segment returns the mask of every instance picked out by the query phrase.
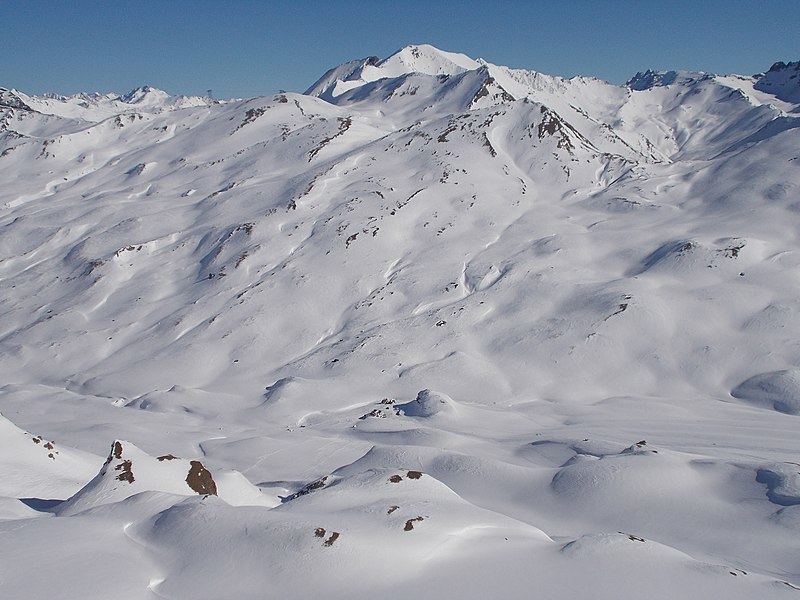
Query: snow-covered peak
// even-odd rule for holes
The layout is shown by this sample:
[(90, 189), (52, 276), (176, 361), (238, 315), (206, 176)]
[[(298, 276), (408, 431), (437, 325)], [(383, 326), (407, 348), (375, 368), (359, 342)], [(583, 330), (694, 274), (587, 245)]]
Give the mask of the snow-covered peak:
[(177, 109), (207, 105), (214, 102), (212, 98), (197, 96), (171, 95), (166, 91), (150, 86), (143, 86), (134, 89), (127, 93), (114, 99), (118, 102), (129, 105), (134, 105), (137, 110), (149, 110), (153, 111)]
[(13, 90), (0, 91), (0, 105), (31, 110), (44, 114), (90, 122), (98, 122), (117, 115), (133, 112), (146, 113), (155, 113), (198, 106), (205, 106), (215, 102), (211, 99), (199, 96), (171, 95), (163, 90), (149, 86), (141, 86), (121, 95), (113, 92), (101, 93), (96, 92), (90, 93), (82, 92), (67, 96), (49, 93), (38, 95), (29, 95)]
[(70, 95), (63, 95), (48, 93), (42, 94), (42, 98), (57, 100), (64, 102), (70, 101), (74, 101), (91, 103), (95, 103), (117, 99), (119, 95), (112, 92), (80, 92)]
[(429, 45), (413, 45), (402, 48), (384, 60), (374, 57), (346, 63), (329, 71), (305, 92), (306, 94), (318, 96), (328, 100), (339, 96), (345, 92), (365, 84), (388, 78), (395, 78), (411, 74), (418, 74), (436, 76), (442, 75), (451, 76), (480, 68), (482, 63), (474, 60), (463, 54), (443, 51)]
[(0, 88), (0, 107), (15, 108), (25, 110), (31, 110), (29, 106), (23, 101), (18, 92), (4, 88)]
[(627, 87), (635, 91), (642, 91), (656, 87), (662, 87), (677, 84), (689, 84), (709, 77), (706, 73), (680, 70), (656, 71), (649, 69), (643, 72), (637, 72), (626, 84)]
[(171, 96), (163, 90), (149, 86), (143, 86), (134, 89), (123, 95), (119, 96), (118, 100), (128, 104), (147, 105), (151, 106), (164, 103), (169, 100)]
[(455, 75), (469, 70), (473, 70), (480, 67), (480, 63), (463, 54), (444, 51), (438, 49), (433, 46), (425, 44), (407, 46), (401, 49), (366, 72), (392, 77), (408, 73), (419, 73), (431, 75)]
[(762, 76), (758, 77), (758, 82), (754, 85), (755, 89), (772, 94), (781, 100), (792, 103), (800, 103), (800, 61), (786, 63), (782, 62), (777, 62)]

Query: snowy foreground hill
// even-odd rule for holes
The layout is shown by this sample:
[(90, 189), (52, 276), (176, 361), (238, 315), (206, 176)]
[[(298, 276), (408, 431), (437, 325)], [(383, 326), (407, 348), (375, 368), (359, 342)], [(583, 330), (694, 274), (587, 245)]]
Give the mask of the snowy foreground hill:
[(800, 63), (779, 63), (757, 76), (647, 71), (621, 87), (590, 78), (565, 79), (496, 65), (425, 46), (410, 46), (387, 58), (355, 61), (330, 70), (305, 93), (222, 102), (142, 88), (127, 95), (32, 96), (0, 88), (0, 595), (4, 598), (126, 599), (397, 598), (800, 598)]

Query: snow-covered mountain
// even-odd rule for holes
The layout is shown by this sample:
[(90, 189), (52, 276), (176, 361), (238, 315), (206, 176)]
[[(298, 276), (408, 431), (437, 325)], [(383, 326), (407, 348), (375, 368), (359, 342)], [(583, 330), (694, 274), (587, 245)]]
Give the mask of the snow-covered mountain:
[(128, 112), (160, 112), (190, 107), (207, 106), (216, 102), (208, 97), (188, 96), (173, 96), (162, 90), (149, 86), (142, 86), (122, 95), (111, 93), (81, 93), (69, 96), (49, 94), (38, 96), (30, 96), (22, 92), (0, 88), (0, 106), (8, 108), (16, 108), (32, 110), (44, 114), (76, 119), (94, 123)]
[[(800, 403), (800, 245), (800, 86), (796, 63), (780, 63), (754, 77), (673, 71), (637, 73), (624, 87), (585, 77), (567, 79), (498, 65), (422, 45), (333, 67), (305, 92), (221, 103), (143, 87), (128, 93), (38, 97), (0, 88), (0, 375), (0, 434), (10, 437), (0, 465), (1, 562), (12, 566), (0, 587), (10, 597), (35, 588), (34, 596), (210, 598), (325, 594), (329, 597), (518, 597), (535, 588), (550, 597), (669, 598), (702, 593), (727, 599), (796, 595), (800, 486), (796, 468)], [(220, 493), (199, 494), (186, 480), (196, 463), (220, 484)], [(97, 565), (112, 548), (127, 567), (98, 578)], [(65, 459), (43, 459), (37, 441), (54, 438)], [(69, 567), (36, 559), (48, 548), (73, 557)]]

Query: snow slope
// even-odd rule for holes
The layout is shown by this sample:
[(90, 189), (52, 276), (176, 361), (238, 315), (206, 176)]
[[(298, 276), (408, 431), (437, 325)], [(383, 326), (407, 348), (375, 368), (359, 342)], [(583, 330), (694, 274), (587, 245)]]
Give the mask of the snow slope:
[[(496, 65), (423, 45), (406, 47), (387, 59), (362, 59), (331, 69), (305, 93), (218, 103), (144, 88), (125, 94), (36, 97), (5, 89), (0, 92), (0, 412), (0, 589), (5, 596), (84, 598), (346, 597), (520, 597), (534, 590), (555, 598), (792, 597), (800, 587), (798, 443), (800, 156), (796, 63), (781, 63), (755, 77), (674, 71), (639, 73), (622, 87), (590, 78), (565, 79)], [(41, 561), (54, 550), (67, 561)]]

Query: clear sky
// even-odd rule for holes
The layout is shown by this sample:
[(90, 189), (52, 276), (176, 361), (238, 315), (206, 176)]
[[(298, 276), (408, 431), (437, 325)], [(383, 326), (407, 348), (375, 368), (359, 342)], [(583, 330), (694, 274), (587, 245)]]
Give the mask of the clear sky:
[(0, 0), (3, 45), (0, 51), (0, 86), (17, 88), (28, 93), (94, 91), (124, 92), (141, 85), (154, 85), (174, 94), (202, 94), (210, 88), (218, 98), (255, 96), (285, 90), (302, 92), (328, 69), (346, 61), (373, 55), (386, 57), (405, 45), (426, 43), (498, 64), (565, 76), (592, 75), (620, 84), (646, 68), (703, 70), (709, 72), (750, 74), (768, 69), (774, 61), (800, 60), (800, 0), (615, 0), (489, 1), (341, 0), (288, 2), (277, 0)]

